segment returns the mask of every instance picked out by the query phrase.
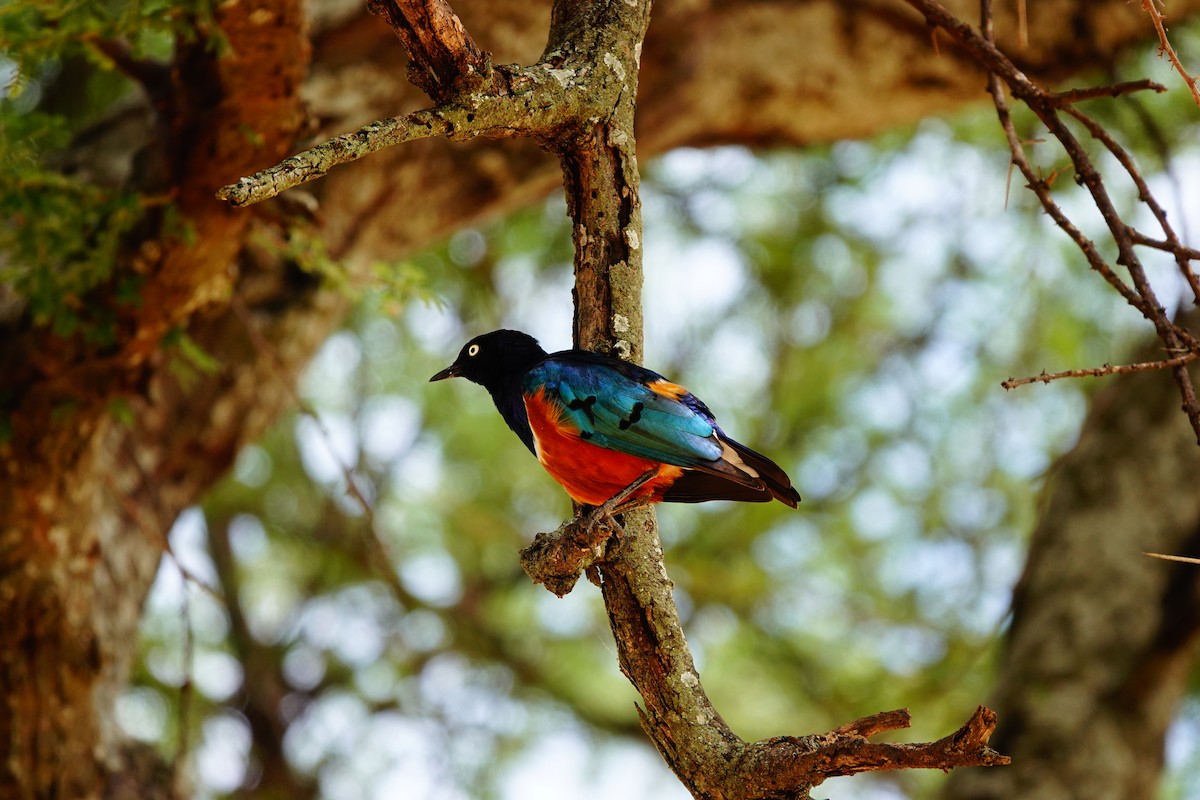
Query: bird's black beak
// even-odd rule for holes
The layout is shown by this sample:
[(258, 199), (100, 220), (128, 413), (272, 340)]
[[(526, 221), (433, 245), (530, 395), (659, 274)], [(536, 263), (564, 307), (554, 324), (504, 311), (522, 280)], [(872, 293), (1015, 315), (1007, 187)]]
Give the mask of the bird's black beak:
[(452, 364), (452, 365), (442, 370), (431, 377), (429, 382), (444, 380), (450, 378), (462, 376), (461, 368), (456, 364)]

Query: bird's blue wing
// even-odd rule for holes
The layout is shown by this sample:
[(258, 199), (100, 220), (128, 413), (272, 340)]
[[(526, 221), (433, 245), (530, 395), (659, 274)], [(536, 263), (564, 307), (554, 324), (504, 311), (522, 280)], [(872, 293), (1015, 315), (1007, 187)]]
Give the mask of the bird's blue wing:
[(525, 374), (522, 384), (522, 393), (531, 394), (541, 389), (547, 398), (561, 407), (564, 423), (578, 430), (581, 438), (598, 446), (639, 457), (683, 467), (704, 467), (722, 458), (723, 448), (717, 437), (716, 425), (706, 407), (683, 389), (650, 371), (623, 363), (611, 364), (587, 354), (555, 354)]

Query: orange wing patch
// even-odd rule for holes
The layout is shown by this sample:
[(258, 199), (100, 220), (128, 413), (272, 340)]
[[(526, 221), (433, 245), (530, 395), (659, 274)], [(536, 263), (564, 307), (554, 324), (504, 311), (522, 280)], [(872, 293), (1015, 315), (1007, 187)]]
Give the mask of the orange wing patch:
[(673, 400), (678, 400), (690, 392), (684, 387), (661, 378), (647, 385), (655, 393)]
[(580, 434), (566, 419), (560, 406), (546, 397), (544, 389), (538, 389), (534, 394), (523, 397), (538, 459), (550, 474), (575, 501), (592, 506), (601, 505), (650, 469), (658, 469), (658, 475), (641, 488), (635, 495), (653, 502), (661, 501), (663, 493), (683, 474), (682, 468), (625, 454), (589, 443)]

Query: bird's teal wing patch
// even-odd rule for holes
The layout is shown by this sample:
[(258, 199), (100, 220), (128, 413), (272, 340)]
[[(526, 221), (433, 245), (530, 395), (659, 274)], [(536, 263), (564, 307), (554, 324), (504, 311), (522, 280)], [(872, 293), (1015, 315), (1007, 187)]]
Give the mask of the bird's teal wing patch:
[(643, 381), (606, 365), (549, 358), (524, 375), (522, 390), (526, 395), (543, 389), (547, 398), (561, 405), (564, 423), (577, 429), (581, 438), (595, 445), (627, 454), (682, 467), (697, 467), (721, 459), (722, 451), (713, 422), (683, 400), (690, 397), (679, 387), (660, 381), (677, 392), (651, 389), (651, 381)]

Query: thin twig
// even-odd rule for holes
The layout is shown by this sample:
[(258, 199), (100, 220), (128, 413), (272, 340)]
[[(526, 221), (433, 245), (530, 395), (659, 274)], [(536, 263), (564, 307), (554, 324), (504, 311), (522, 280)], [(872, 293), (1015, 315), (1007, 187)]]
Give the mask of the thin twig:
[[(1112, 136), (1106, 129), (1090, 117), (1077, 109), (1066, 106), (1065, 111), (1085, 126), (1093, 138), (1102, 143), (1124, 168), (1137, 188), (1139, 200), (1146, 204), (1165, 234), (1168, 250), (1174, 255), (1178, 267), (1192, 291), (1195, 304), (1200, 304), (1200, 280), (1189, 264), (1194, 256), (1190, 256), (1169, 222), (1167, 214), (1150, 190), (1148, 185), (1133, 161), (1132, 157)], [(1130, 235), (1134, 233), (1132, 226), (1125, 226)]]
[(1131, 232), (1135, 243), (1148, 247), (1161, 250), (1165, 252), (1181, 254), (1192, 260), (1196, 260), (1200, 261), (1200, 250), (1182, 245), (1176, 245), (1168, 241), (1155, 239), (1135, 230)]
[(346, 485), (347, 494), (357, 503), (369, 520), (373, 520), (373, 508), (370, 502), (358, 487), (356, 477), (352, 468), (342, 462), (333, 444), (332, 434), (317, 411), (297, 391), (291, 381), (286, 379), (287, 372), (274, 349), (253, 323), (249, 309), (238, 295), (234, 294), (230, 299), (230, 305), (241, 322), (256, 350), (275, 370), (282, 386), (301, 413), (311, 419), (317, 427), (319, 433), (331, 456), (338, 465)]
[[(1181, 208), (1186, 207), (1184, 183), (1177, 170), (1171, 144), (1168, 140), (1168, 135), (1160, 121), (1150, 114), (1138, 96), (1128, 98), (1127, 103), (1141, 124), (1145, 135), (1143, 138), (1157, 155), (1161, 164), (1163, 175), (1172, 188), (1176, 207)], [(1188, 219), (1185, 217), (1178, 220), (1181, 240), (1190, 240), (1188, 228)], [(1172, 120), (1167, 123), (1173, 126), (1176, 121)]]
[(1200, 565), (1200, 558), (1196, 558), (1174, 555), (1164, 554), (1149, 552), (1143, 552), (1143, 555), (1153, 558), (1170, 561), (1185, 563), (1189, 564)]
[(1189, 74), (1168, 39), (1165, 24), (1165, 16), (1158, 10), (1158, 0), (1142, 0), (1142, 8), (1150, 17), (1160, 40), (1160, 55), (1166, 55), (1169, 59), (1177, 72), (1182, 76), (1192, 95), (1194, 102), (1200, 106), (1200, 87), (1197, 82), (1197, 77)]
[(1021, 140), (1014, 127), (999, 77), (993, 73), (989, 75), (988, 87), (992, 95), (1001, 126), (1005, 133), (1010, 147), (1012, 162), (1026, 179), (1026, 185), (1038, 198), (1046, 212), (1063, 231), (1072, 239), (1088, 261), (1090, 267), (1099, 274), (1131, 305), (1148, 317), (1150, 313), (1142, 298), (1115, 273), (1100, 253), (1096, 246), (1066, 215), (1050, 195), (1050, 183), (1035, 171), (1025, 156)]
[(1007, 390), (1035, 383), (1049, 383), (1056, 380), (1072, 378), (1097, 377), (1162, 369), (1171, 369), (1185, 365), (1200, 358), (1200, 352), (1193, 351), (1174, 358), (1158, 361), (1144, 362), (1122, 365), (1112, 365), (1106, 364), (1099, 368), (1077, 369), (1054, 373), (1043, 372), (1038, 375), (1018, 379), (1010, 378), (1002, 382), (1001, 386)]
[(372, 504), (358, 486), (358, 477), (354, 469), (343, 462), (334, 448), (332, 434), (316, 410), (301, 396), (287, 376), (287, 372), (275, 350), (254, 324), (249, 310), (242, 299), (235, 293), (230, 300), (230, 306), (241, 322), (256, 350), (274, 369), (277, 379), (295, 406), (317, 426), (318, 434), (322, 439), (342, 474), (347, 493), (362, 511), (366, 526), (367, 563), (374, 566), (375, 572), (388, 586), (398, 600), (410, 608), (420, 604), (403, 585), (396, 573), (391, 555), (383, 538), (379, 533), (376, 517)]
[[(934, 0), (906, 0), (909, 4), (924, 14), (928, 22), (941, 26), (988, 70), (988, 86), (1009, 141), (1012, 154), (1046, 211), (1077, 244), (1092, 266), (1153, 324), (1168, 353), (1194, 349), (1195, 337), (1171, 322), (1157, 296), (1134, 249), (1133, 229), (1124, 222), (1108, 194), (1101, 176), (1079, 141), (1059, 116), (1054, 98), (1027, 78), (994, 44), (994, 30), (990, 0), (981, 0), (980, 35)], [(1048, 184), (1036, 177), (1030, 168), (1014, 131), (1004, 98), (1001, 80), (1034, 112), (1065, 150), (1075, 169), (1077, 183), (1086, 187), (1107, 226), (1118, 251), (1117, 262), (1128, 270), (1135, 291), (1131, 291), (1115, 274), (1090, 241), (1070, 221), (1050, 197)], [(1186, 365), (1181, 364), (1172, 369), (1183, 403), (1183, 407), (1200, 445), (1200, 403)], [(1171, 242), (1172, 231), (1166, 237)]]
[[(1008, 65), (1015, 73), (1015, 69), (1001, 54), (996, 67), (989, 67), (988, 88), (1010, 147), (1012, 163), (1023, 173), (1029, 188), (1033, 191), (1046, 211), (1060, 228), (1073, 240), (1084, 255), (1092, 269), (1097, 272), (1133, 306), (1148, 317), (1150, 313), (1142, 298), (1120, 279), (1100, 254), (1094, 243), (1074, 225), (1049, 194), (1051, 182), (1035, 172), (1024, 153), (1024, 141), (1016, 133), (998, 71)], [(993, 47), (994, 31), (990, 0), (981, 0), (981, 26), (983, 46)], [(1026, 90), (1036, 94), (1039, 90), (1022, 75)]]
[(1071, 89), (1049, 94), (1052, 101), (1061, 108), (1079, 101), (1100, 98), (1113, 98), (1134, 92), (1149, 90), (1159, 93), (1167, 92), (1167, 88), (1161, 84), (1147, 79), (1122, 82), (1102, 86)]

